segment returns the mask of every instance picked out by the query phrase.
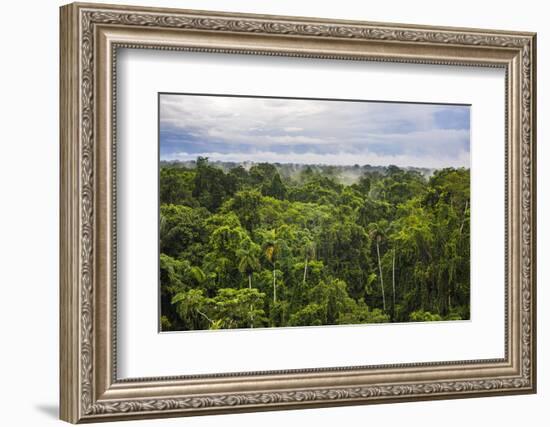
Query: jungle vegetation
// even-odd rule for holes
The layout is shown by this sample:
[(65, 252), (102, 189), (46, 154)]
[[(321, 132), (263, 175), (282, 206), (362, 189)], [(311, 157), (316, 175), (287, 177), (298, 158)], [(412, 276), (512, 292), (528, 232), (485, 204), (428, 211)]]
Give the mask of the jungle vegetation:
[(267, 163), (223, 165), (199, 157), (194, 163), (160, 162), (160, 264), (161, 331), (300, 326), (470, 319), (470, 170), (462, 168), (447, 168), (428, 172), (396, 167), (321, 167), (313, 165), (284, 165)]

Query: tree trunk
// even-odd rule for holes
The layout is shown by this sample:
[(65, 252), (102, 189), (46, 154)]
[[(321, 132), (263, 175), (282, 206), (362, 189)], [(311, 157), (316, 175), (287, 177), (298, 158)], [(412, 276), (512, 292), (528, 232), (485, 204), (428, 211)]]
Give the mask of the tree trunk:
[(251, 312), (250, 317), (250, 322), (251, 320), (250, 327), (250, 328), (254, 328), (254, 314), (252, 312), (253, 308), (252, 303), (249, 308), (250, 312)]
[(275, 268), (273, 268), (273, 302), (275, 303), (277, 298), (276, 297), (276, 275)]
[(197, 314), (199, 314), (207, 320), (210, 324), (211, 326), (214, 322), (214, 321), (208, 317), (205, 313), (198, 309), (195, 310), (199, 313)]
[(383, 305), (383, 310), (386, 311), (385, 294), (384, 290), (383, 277), (382, 269), (381, 264), (379, 245), (378, 240), (376, 243), (377, 252), (378, 262), (380, 277), (381, 289), (382, 293)]
[(468, 199), (465, 204), (465, 206), (463, 218), (459, 232), (460, 236), (462, 233), (466, 218), (466, 214), (468, 207)]
[(448, 314), (451, 310), (451, 296), (453, 285), (453, 273), (452, 264), (450, 269), (449, 270), (448, 275), (448, 279), (447, 298), (447, 312)]
[[(252, 273), (248, 274), (248, 279), (249, 289), (252, 289)], [(250, 319), (251, 321), (250, 328), (254, 328), (254, 316), (255, 315), (251, 314)], [(249, 310), (252, 311), (253, 307), (254, 306), (250, 305)]]
[(450, 312), (451, 308), (451, 283), (449, 283), (448, 292), (447, 302), (448, 312)]
[(395, 317), (395, 249), (393, 249), (392, 266), (392, 280), (393, 300), (393, 307), (392, 309), (393, 313), (393, 317)]
[(305, 262), (304, 271), (303, 280), (303, 284), (305, 285), (307, 277), (307, 275), (308, 259), (306, 255)]

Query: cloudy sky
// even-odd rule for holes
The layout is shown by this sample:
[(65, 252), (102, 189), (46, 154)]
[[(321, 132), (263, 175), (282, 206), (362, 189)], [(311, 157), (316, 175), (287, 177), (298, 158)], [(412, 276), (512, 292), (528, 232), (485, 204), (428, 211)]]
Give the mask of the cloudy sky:
[(470, 166), (470, 106), (310, 100), (167, 94), (160, 94), (160, 160), (188, 160), (203, 156), (214, 160), (346, 165), (358, 164), (411, 166), (432, 168)]

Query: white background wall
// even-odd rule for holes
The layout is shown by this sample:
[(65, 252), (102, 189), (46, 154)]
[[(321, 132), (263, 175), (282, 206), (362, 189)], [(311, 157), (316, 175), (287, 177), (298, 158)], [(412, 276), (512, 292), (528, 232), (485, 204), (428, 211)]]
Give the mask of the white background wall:
[[(39, 426), (57, 425), (58, 379), (58, 71), (58, 6), (63, 4), (57, 0), (27, 1), (2, 3), (0, 86), (0, 195), (0, 324), (1, 331), (0, 376), (1, 425)], [(538, 333), (539, 368), (539, 395), (499, 397), (415, 403), (244, 414), (155, 421), (127, 422), (124, 426), (172, 425), (201, 426), (236, 425), (243, 426), (317, 425), (322, 426), (345, 425), (423, 426), (516, 425), (547, 426), (550, 401), (548, 368), (550, 349), (550, 337), (546, 336), (549, 321), (550, 296), (545, 286), (550, 272), (546, 259), (550, 256), (550, 242), (544, 238), (549, 232), (550, 195), (546, 189), (550, 178), (550, 151), (545, 143), (550, 131), (544, 118), (550, 115), (550, 94), (545, 76), (550, 75), (550, 34), (544, 2), (532, 0), (514, 1), (406, 1), (362, 2), (355, 0), (322, 1), (288, 0), (255, 1), (237, 0), (177, 0), (147, 1), (133, 0), (132, 4), (303, 16), (534, 31), (538, 32), (538, 114), (539, 202), (538, 246), (539, 254), (538, 287), (539, 312)]]

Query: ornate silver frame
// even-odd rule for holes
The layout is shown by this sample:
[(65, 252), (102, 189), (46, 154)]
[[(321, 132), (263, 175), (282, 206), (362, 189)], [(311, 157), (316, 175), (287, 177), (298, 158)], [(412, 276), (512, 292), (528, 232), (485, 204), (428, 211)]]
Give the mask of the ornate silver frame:
[[(61, 419), (74, 423), (82, 422), (375, 403), (527, 393), (536, 392), (535, 281), (536, 277), (535, 68), (536, 36), (532, 33), (432, 27), (347, 21), (89, 4), (73, 4), (61, 7), (61, 36), (60, 133), (61, 137), (60, 348)], [(116, 52), (119, 47), (160, 49), (340, 59), (502, 67), (506, 72), (506, 199), (506, 337), (504, 359), (283, 371), (168, 378), (118, 380), (116, 373), (116, 288), (115, 177), (116, 83)]]

